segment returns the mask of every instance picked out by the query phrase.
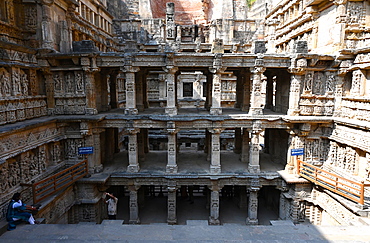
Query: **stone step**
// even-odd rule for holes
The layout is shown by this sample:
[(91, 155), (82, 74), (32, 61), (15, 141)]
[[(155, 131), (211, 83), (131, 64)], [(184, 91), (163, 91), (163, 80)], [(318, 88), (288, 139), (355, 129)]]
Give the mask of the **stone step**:
[(122, 224), (124, 220), (104, 220), (102, 224), (83, 223), (79, 224), (47, 224), (33, 225), (25, 224), (12, 231), (5, 232), (0, 238), (0, 243), (27, 242), (36, 242), (40, 243), (65, 241), (63, 242), (126, 242), (130, 243), (139, 242), (166, 242), (170, 243), (181, 242), (274, 242), (278, 243), (297, 242), (314, 242), (318, 243), (337, 242), (369, 242), (370, 236), (370, 232), (367, 226), (360, 227), (356, 226), (317, 226), (306, 224), (292, 225), (282, 221), (276, 226), (265, 226), (261, 225), (253, 226), (231, 224), (215, 226), (205, 225), (206, 220), (189, 220), (189, 223), (194, 225), (138, 225)]

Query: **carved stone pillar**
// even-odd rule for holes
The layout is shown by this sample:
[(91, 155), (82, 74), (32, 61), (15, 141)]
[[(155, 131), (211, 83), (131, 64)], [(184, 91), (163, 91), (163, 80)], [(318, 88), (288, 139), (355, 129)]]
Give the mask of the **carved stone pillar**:
[(343, 91), (343, 86), (346, 73), (347, 73), (345, 69), (341, 69), (338, 74), (336, 78), (335, 89), (335, 99), (334, 103), (335, 105), (334, 110), (334, 114), (332, 115), (339, 117), (341, 116), (342, 103)]
[(209, 130), (211, 134), (211, 147), (210, 145), (211, 151), (210, 150), (211, 156), (210, 174), (217, 174), (221, 173), (221, 169), (220, 146), (220, 135), (222, 131), (222, 130), (218, 128), (216, 129), (211, 129)]
[(249, 189), (249, 197), (248, 212), (248, 216), (246, 222), (246, 224), (251, 225), (257, 225), (258, 223), (258, 192), (260, 188), (257, 186), (253, 185), (254, 183), (258, 183), (259, 185), (259, 181), (257, 182), (258, 179), (256, 179), (256, 181), (252, 183), (251, 187)]
[(140, 169), (138, 159), (138, 151), (137, 134), (139, 131), (139, 129), (130, 128), (126, 130), (129, 134), (128, 139), (129, 137), (128, 151), (129, 149), (128, 154), (129, 164), (127, 170), (127, 172), (132, 173), (138, 172)]
[(260, 66), (256, 66), (252, 68), (251, 67), (252, 78), (251, 76), (252, 82), (252, 87), (251, 98), (249, 114), (252, 115), (262, 115), (263, 113), (263, 108), (265, 104), (265, 100), (263, 98), (262, 91), (267, 89), (264, 87), (262, 87), (262, 83), (266, 84), (267, 83), (263, 81), (265, 77), (263, 74), (266, 69), (265, 67)]
[(130, 67), (126, 67), (126, 105), (125, 114), (134, 115), (138, 114), (138, 111), (136, 107), (136, 96), (135, 77), (135, 73), (139, 71), (139, 68)]
[(259, 155), (259, 138), (260, 134), (262, 131), (261, 125), (259, 122), (255, 122), (255, 124), (253, 124), (252, 135), (250, 146), (249, 166), (248, 167), (249, 171), (252, 173), (258, 173), (260, 172)]
[(249, 142), (250, 144), (249, 132), (248, 130), (244, 128), (242, 132), (242, 140), (241, 157), (241, 162), (246, 163), (249, 161), (249, 153), (250, 149)]
[(212, 225), (218, 225), (220, 224), (219, 215), (219, 191), (221, 188), (217, 185), (212, 185), (211, 189), (210, 208), (209, 224)]
[(86, 136), (85, 139), (86, 146), (93, 147), (93, 153), (87, 155), (89, 171), (90, 174), (99, 173), (103, 170), (102, 159), (101, 161), (102, 156), (101, 155), (102, 151), (101, 150), (101, 146), (100, 133), (104, 131), (103, 129), (92, 129), (89, 123), (82, 122), (80, 125), (80, 130), (82, 134)]
[(304, 79), (304, 75), (303, 77), (304, 72), (302, 68), (290, 68), (289, 70), (291, 74), (292, 72), (291, 79), (289, 97), (289, 108), (287, 114), (291, 116), (295, 116), (299, 115), (300, 111), (299, 105), (300, 97), (300, 92), (302, 83)]
[(53, 48), (52, 27), (52, 17), (51, 6), (54, 2), (54, 0), (43, 0), (41, 1), (42, 7), (42, 20), (41, 24), (42, 42), (42, 48), (47, 49), (55, 49)]
[(175, 124), (174, 126), (173, 122), (169, 122), (167, 126), (168, 138), (168, 143), (167, 150), (168, 148), (167, 155), (167, 161), (166, 172), (172, 174), (177, 173), (178, 169), (177, 162), (177, 134), (178, 130), (175, 129)]
[(55, 91), (54, 88), (55, 88), (53, 80), (53, 74), (47, 71), (45, 72), (44, 73), (46, 90), (47, 102), (47, 111), (48, 115), (54, 115), (55, 103), (55, 99), (54, 95)]
[(168, 212), (167, 223), (173, 225), (173, 224), (177, 224), (176, 205), (177, 187), (174, 185), (169, 185), (168, 188)]
[[(222, 113), (221, 100), (221, 73), (226, 70), (225, 69), (218, 66), (212, 68), (210, 68), (210, 72), (213, 73), (212, 82), (212, 88), (211, 93), (212, 91), (212, 96), (210, 112), (211, 115), (221, 115)], [(213, 62), (221, 62), (220, 58), (215, 58), (217, 59)], [(216, 57), (220, 55), (222, 54), (216, 54)]]
[(129, 223), (132, 224), (140, 224), (139, 213), (138, 195), (138, 191), (140, 187), (141, 186), (128, 186), (129, 191), (130, 193), (129, 204), (130, 216)]
[(176, 32), (175, 17), (175, 6), (173, 2), (170, 2), (166, 4), (166, 39), (172, 41), (174, 41), (176, 36)]
[[(98, 92), (96, 88), (95, 78), (95, 74), (98, 69), (94, 69), (86, 68), (84, 75), (85, 75), (86, 89), (86, 96), (87, 102), (86, 100), (87, 105), (86, 109), (86, 113), (90, 115), (98, 114), (97, 102), (96, 95)], [(87, 59), (86, 57), (86, 61), (91, 62)]]
[(285, 170), (290, 174), (297, 174), (298, 172), (298, 156), (291, 156), (291, 150), (293, 149), (304, 148), (304, 136), (308, 135), (311, 128), (310, 124), (305, 124), (301, 126), (301, 131), (300, 129), (299, 134), (292, 130), (290, 131), (289, 140), (289, 144), (287, 156), (287, 163), (285, 167)]
[(167, 106), (165, 109), (166, 114), (171, 115), (177, 115), (176, 101), (176, 97), (175, 78), (175, 74), (179, 68), (171, 66), (167, 66), (165, 70), (166, 72), (167, 95)]

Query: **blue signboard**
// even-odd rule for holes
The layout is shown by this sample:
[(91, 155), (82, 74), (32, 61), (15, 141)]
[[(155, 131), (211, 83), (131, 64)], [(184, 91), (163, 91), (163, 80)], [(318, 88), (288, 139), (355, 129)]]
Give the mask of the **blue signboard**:
[(292, 156), (304, 155), (304, 148), (299, 148), (295, 149), (291, 149), (291, 156)]
[(78, 150), (78, 154), (93, 154), (93, 147), (79, 147)]

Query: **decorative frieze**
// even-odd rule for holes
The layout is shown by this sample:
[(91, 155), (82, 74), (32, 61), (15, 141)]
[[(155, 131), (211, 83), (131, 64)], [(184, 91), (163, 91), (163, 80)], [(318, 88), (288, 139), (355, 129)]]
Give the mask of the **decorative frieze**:
[(350, 211), (347, 208), (327, 194), (326, 193), (315, 190), (316, 199), (314, 202), (320, 206), (322, 208), (333, 218), (341, 225), (344, 226), (349, 226), (360, 225), (362, 224), (358, 221), (358, 217)]
[(343, 98), (340, 109), (340, 116), (344, 118), (354, 119), (364, 121), (370, 121), (370, 103), (369, 103), (367, 98), (360, 99), (350, 98)]
[(349, 146), (356, 148), (362, 149), (363, 151), (370, 152), (370, 133), (367, 131), (360, 129), (356, 129), (341, 125), (337, 124), (330, 137), (328, 138), (330, 139)]

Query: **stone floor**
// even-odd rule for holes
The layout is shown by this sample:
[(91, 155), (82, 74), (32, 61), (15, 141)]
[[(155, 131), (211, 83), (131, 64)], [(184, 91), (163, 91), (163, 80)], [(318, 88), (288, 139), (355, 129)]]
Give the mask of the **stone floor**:
[(36, 225), (24, 225), (18, 226), (15, 230), (7, 232), (0, 237), (0, 242), (4, 243), (35, 242), (41, 243), (60, 242), (87, 242), (91, 243), (98, 242), (125, 242), (129, 243), (148, 242), (224, 242), (251, 242), (299, 243), (308, 242), (324, 243), (329, 242), (349, 242), (353, 243), (360, 242), (370, 242), (370, 232), (367, 227), (314, 226), (312, 225), (294, 225), (290, 222), (282, 221), (276, 221), (272, 226), (249, 226), (233, 224), (227, 224), (220, 226), (211, 226), (207, 225), (207, 221), (199, 220), (193, 220), (187, 221), (187, 225), (174, 225), (172, 226), (164, 224), (140, 225), (124, 225), (122, 220), (107, 220), (100, 224), (82, 223), (75, 225), (46, 224)]
[[(209, 174), (210, 163), (207, 159), (207, 154), (202, 151), (185, 151), (179, 151), (177, 160), (178, 170), (178, 174)], [(164, 174), (166, 170), (167, 158), (167, 151), (150, 151), (145, 156), (144, 160), (139, 162), (140, 172), (147, 173)], [(240, 161), (240, 154), (237, 154), (231, 151), (221, 151), (221, 173), (234, 174), (239, 174), (248, 173), (248, 164)], [(113, 160), (104, 165), (104, 173), (109, 173), (126, 172), (128, 164), (128, 158), (127, 151), (123, 151), (123, 152), (116, 154)], [(261, 172), (268, 173), (277, 173), (277, 171), (284, 169), (285, 165), (271, 159), (269, 155), (264, 153), (260, 153), (260, 166)]]

